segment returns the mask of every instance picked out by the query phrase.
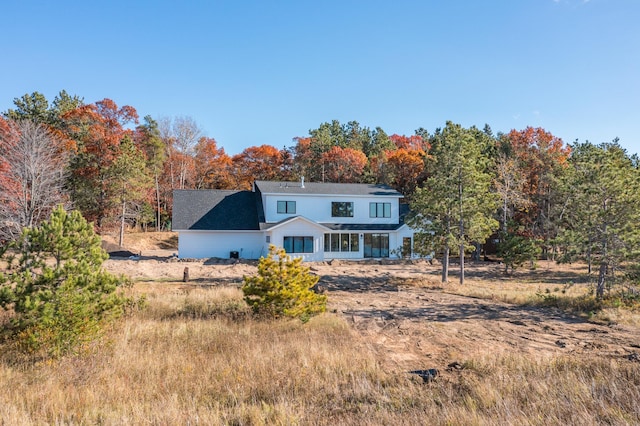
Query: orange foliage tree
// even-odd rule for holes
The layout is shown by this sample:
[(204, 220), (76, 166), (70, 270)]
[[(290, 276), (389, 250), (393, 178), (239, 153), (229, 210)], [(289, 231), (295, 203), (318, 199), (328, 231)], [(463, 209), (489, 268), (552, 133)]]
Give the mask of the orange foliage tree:
[(233, 167), (236, 180), (236, 188), (250, 189), (254, 180), (276, 180), (281, 179), (282, 173), (281, 169), (283, 164), (283, 155), (281, 151), (274, 147), (269, 145), (262, 145), (247, 148), (239, 154), (235, 155), (232, 159)]
[(335, 146), (321, 156), (324, 164), (326, 181), (344, 183), (354, 183), (359, 182), (362, 175), (367, 164), (367, 157), (363, 152), (350, 148), (342, 148)]
[(524, 202), (527, 208), (514, 215), (514, 219), (521, 224), (526, 234), (531, 237), (540, 238), (547, 242), (555, 236), (557, 219), (553, 216), (558, 213), (557, 204), (561, 202), (557, 197), (558, 180), (566, 169), (571, 150), (561, 139), (541, 128), (528, 127), (521, 131), (513, 130), (506, 135), (500, 142), (507, 155), (517, 161), (520, 175), (525, 179), (522, 187)]
[(403, 135), (394, 134), (388, 137), (393, 142), (397, 149), (403, 149), (413, 151), (418, 151), (427, 152), (429, 148), (429, 143), (422, 136), (418, 135), (407, 136)]
[(109, 99), (104, 99), (94, 104), (84, 105), (67, 112), (63, 117), (65, 124), (65, 131), (69, 139), (74, 141), (76, 146), (70, 162), (71, 177), (70, 182), (71, 195), (75, 206), (80, 210), (88, 221), (92, 221), (98, 226), (104, 225), (104, 220), (111, 214), (114, 207), (114, 196), (111, 192), (109, 183), (110, 175), (110, 169), (120, 152), (120, 143), (125, 136), (133, 133), (125, 127), (130, 123), (137, 123), (138, 117), (136, 110), (130, 106), (118, 107), (115, 102)]
[(410, 196), (415, 190), (427, 177), (425, 162), (427, 156), (424, 151), (413, 149), (402, 148), (386, 153), (386, 165), (388, 173), (390, 177), (390, 185), (406, 196)]
[(232, 175), (232, 163), (231, 159), (225, 152), (223, 148), (218, 148), (216, 140), (212, 138), (202, 137), (198, 142), (195, 148), (195, 185), (196, 189), (231, 189), (234, 185), (234, 181)]

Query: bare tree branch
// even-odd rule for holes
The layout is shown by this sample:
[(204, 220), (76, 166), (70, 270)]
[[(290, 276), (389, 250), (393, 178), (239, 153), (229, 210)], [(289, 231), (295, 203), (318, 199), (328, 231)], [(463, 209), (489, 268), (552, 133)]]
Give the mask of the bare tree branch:
[(42, 125), (26, 120), (8, 122), (8, 130), (0, 130), (0, 225), (0, 238), (13, 239), (18, 236), (23, 227), (32, 227), (37, 225), (48, 217), (52, 209), (66, 200), (64, 193), (66, 155), (62, 149), (60, 141)]

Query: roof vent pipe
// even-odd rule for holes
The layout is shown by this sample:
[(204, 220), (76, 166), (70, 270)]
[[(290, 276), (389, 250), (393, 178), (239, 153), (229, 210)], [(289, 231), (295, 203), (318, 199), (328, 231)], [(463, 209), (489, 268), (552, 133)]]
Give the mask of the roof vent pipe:
[(301, 176), (301, 188), (305, 188), (304, 183), (304, 176)]

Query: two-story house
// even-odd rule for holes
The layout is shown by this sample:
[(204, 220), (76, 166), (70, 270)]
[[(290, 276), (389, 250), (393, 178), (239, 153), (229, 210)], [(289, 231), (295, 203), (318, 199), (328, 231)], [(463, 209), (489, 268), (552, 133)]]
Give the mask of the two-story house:
[(407, 206), (399, 204), (402, 194), (385, 185), (302, 182), (255, 181), (252, 191), (200, 190), (174, 190), (173, 229), (179, 236), (179, 257), (184, 258), (233, 257), (256, 259), (266, 255), (270, 244), (282, 247), (293, 257), (302, 257), (310, 262), (331, 259), (355, 259), (411, 256), (414, 232), (402, 221)]

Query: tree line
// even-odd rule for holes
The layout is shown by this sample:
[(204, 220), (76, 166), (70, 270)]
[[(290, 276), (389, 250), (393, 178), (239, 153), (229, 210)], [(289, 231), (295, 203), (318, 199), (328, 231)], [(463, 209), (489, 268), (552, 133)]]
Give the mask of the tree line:
[[(265, 144), (244, 149), (240, 154), (229, 156), (215, 139), (204, 135), (191, 117), (140, 118), (132, 106), (119, 106), (108, 98), (88, 105), (83, 99), (62, 91), (50, 102), (38, 91), (13, 100), (14, 108), (6, 110), (0, 119), (0, 203), (1, 239), (14, 239), (23, 227), (38, 225), (57, 204), (73, 206), (99, 230), (120, 229), (121, 239), (126, 225), (159, 230), (170, 228), (173, 189), (249, 189), (254, 180), (298, 180), (303, 175), (307, 181), (387, 184), (402, 193), (414, 212), (408, 220), (418, 231), (414, 247), (421, 253), (435, 252), (447, 260), (450, 252), (460, 256), (460, 280), (464, 280), (464, 256), (486, 241), (496, 242), (507, 271), (540, 257), (566, 262), (581, 259), (598, 270), (599, 295), (604, 291), (606, 279), (634, 273), (638, 254), (637, 207), (640, 195), (637, 155), (629, 155), (616, 140), (598, 144), (587, 142), (568, 144), (544, 129), (531, 127), (495, 134), (489, 126), (465, 128), (451, 121), (431, 132), (419, 127), (412, 135), (388, 135), (381, 127), (370, 128), (355, 122), (326, 121), (302, 137), (293, 137), (291, 145), (280, 148)], [(448, 261), (443, 262), (443, 280), (448, 278)]]

